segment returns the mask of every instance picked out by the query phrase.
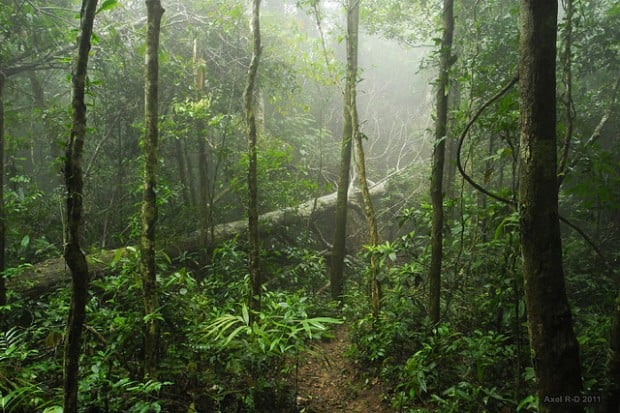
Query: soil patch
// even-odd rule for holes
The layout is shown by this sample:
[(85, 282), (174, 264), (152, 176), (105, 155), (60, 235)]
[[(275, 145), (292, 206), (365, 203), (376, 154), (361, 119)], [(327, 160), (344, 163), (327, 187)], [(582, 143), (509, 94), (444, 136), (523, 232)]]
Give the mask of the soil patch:
[(297, 399), (300, 412), (309, 413), (391, 413), (395, 412), (383, 398), (383, 388), (377, 380), (368, 380), (361, 375), (356, 365), (345, 356), (350, 344), (347, 328), (339, 325), (334, 332), (334, 338), (328, 341), (321, 342), (317, 345), (316, 353), (305, 357), (300, 363), (298, 375), (298, 395)]

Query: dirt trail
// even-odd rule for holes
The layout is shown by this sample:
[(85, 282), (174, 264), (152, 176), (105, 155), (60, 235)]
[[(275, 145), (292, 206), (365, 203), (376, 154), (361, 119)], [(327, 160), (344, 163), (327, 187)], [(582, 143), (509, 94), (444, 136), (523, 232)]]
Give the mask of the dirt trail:
[(378, 382), (365, 383), (365, 379), (358, 374), (358, 369), (345, 355), (350, 344), (346, 327), (340, 325), (334, 332), (334, 338), (328, 341), (319, 343), (315, 354), (308, 356), (299, 364), (299, 379), (298, 404), (302, 413), (391, 413), (395, 412), (383, 399), (381, 386)]

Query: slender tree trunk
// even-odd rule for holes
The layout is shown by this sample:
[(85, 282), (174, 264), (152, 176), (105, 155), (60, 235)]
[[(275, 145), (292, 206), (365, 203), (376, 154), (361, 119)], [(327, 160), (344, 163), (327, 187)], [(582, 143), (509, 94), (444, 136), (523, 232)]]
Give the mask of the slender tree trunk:
[(72, 293), (65, 336), (63, 381), (64, 393), (64, 413), (76, 413), (78, 409), (79, 360), (81, 351), (81, 334), (85, 318), (85, 308), (88, 294), (89, 274), (88, 264), (80, 246), (80, 231), (82, 223), (83, 199), (82, 153), (86, 134), (86, 118), (85, 87), (91, 36), (97, 4), (97, 0), (84, 0), (81, 7), (81, 17), (77, 51), (72, 72), (72, 127), (65, 153), (64, 176), (67, 193), (66, 203), (67, 213), (66, 243), (64, 253), (66, 264), (70, 269), (72, 281)]
[(435, 143), (432, 160), (431, 183), (431, 201), (433, 209), (431, 240), (431, 263), (429, 272), (430, 298), (430, 319), (436, 325), (440, 320), (440, 300), (444, 213), (443, 206), (443, 178), (445, 151), (445, 143), (447, 135), (448, 107), (449, 73), (454, 25), (453, 8), (454, 0), (444, 0), (443, 7), (443, 35), (441, 44), (440, 57), (439, 77), (437, 86), (436, 107)]
[[(349, 91), (350, 99), (345, 105), (345, 112), (348, 112), (351, 119), (352, 132), (355, 142), (357, 167), (364, 208), (369, 230), (369, 243), (371, 247), (376, 247), (379, 243), (379, 238), (374, 207), (370, 194), (366, 176), (365, 157), (362, 139), (363, 136), (359, 128), (359, 119), (357, 107), (356, 81), (346, 85), (352, 89)], [(361, 0), (356, 0), (354, 4), (350, 4), (351, 10), (349, 14), (348, 25), (348, 45), (347, 49), (351, 56), (348, 60), (353, 66), (349, 68), (351, 77), (357, 80), (357, 72), (359, 28), (359, 9)], [(380, 284), (378, 278), (378, 266), (376, 253), (372, 252), (370, 259), (370, 291), (373, 314), (376, 318), (379, 314), (381, 305), (381, 293)]]
[(566, 126), (566, 130), (559, 163), (558, 176), (558, 186), (561, 186), (563, 180), (566, 173), (569, 151), (573, 132), (575, 116), (574, 111), (572, 95), (572, 42), (573, 12), (573, 4), (572, 0), (565, 0), (564, 5), (566, 14), (564, 20), (565, 27), (564, 44), (564, 50), (562, 58), (563, 70), (563, 81), (565, 89), (563, 98)]
[(577, 396), (582, 389), (579, 347), (573, 331), (573, 324), (565, 288), (558, 209), (556, 113), (556, 67), (557, 1), (520, 0), (520, 53), (519, 66), (520, 100), (519, 201), (521, 245), (524, 268), (524, 287), (533, 364), (537, 378), (541, 413), (558, 412), (583, 412), (583, 406), (576, 403), (557, 403), (552, 397)]
[(181, 139), (174, 139), (175, 155), (177, 162), (179, 177), (182, 187), (182, 192), (183, 200), (187, 208), (192, 206), (192, 204), (190, 196), (190, 192), (187, 168), (185, 161), (184, 151), (183, 146)]
[(337, 301), (341, 301), (344, 291), (344, 258), (346, 254), (346, 230), (348, 206), (348, 192), (352, 151), (352, 139), (353, 129), (351, 116), (348, 107), (351, 101), (351, 92), (355, 86), (356, 76), (352, 69), (357, 67), (357, 54), (353, 54), (351, 50), (353, 38), (357, 35), (350, 31), (353, 26), (350, 21), (354, 18), (354, 10), (358, 0), (349, 0), (347, 8), (347, 67), (346, 84), (344, 92), (344, 108), (339, 179), (338, 181), (334, 236), (330, 264), (330, 281), (332, 298)]
[(192, 205), (196, 205), (196, 193), (195, 170), (193, 166), (193, 162), (191, 156), (188, 149), (188, 144), (183, 149), (183, 155), (185, 158), (185, 163), (187, 166), (187, 176), (189, 187), (189, 191), (190, 201)]
[[(456, 164), (456, 153), (458, 146), (458, 141), (455, 137), (451, 136), (446, 139), (446, 147), (443, 184), (445, 197), (449, 200), (453, 200), (457, 198), (456, 189), (456, 173), (457, 169)], [(460, 87), (459, 82), (452, 80), (450, 84), (448, 100), (448, 108), (456, 108), (459, 106), (460, 96)], [(455, 208), (451, 207), (448, 213), (448, 218), (455, 218)], [(452, 127), (456, 125), (456, 121), (452, 119), (448, 119), (448, 129), (452, 129)]]
[(249, 258), (249, 268), (251, 287), (249, 306), (253, 313), (260, 310), (261, 280), (259, 259), (260, 245), (258, 226), (258, 195), (257, 172), (257, 121), (255, 112), (256, 84), (261, 52), (260, 21), (260, 0), (253, 0), (251, 26), (253, 37), (253, 52), (247, 76), (246, 86), (244, 92), (244, 99), (249, 162), (248, 171), (248, 224), (250, 245)]
[[(206, 143), (204, 121), (199, 115), (196, 125), (198, 141), (198, 152), (199, 200), (200, 228), (204, 245), (203, 254), (203, 259), (206, 263), (208, 259), (208, 254), (206, 249), (208, 242), (208, 236), (210, 225), (209, 219), (210, 215), (209, 197), (209, 190), (210, 188), (208, 174), (208, 156)], [(194, 39), (193, 49), (194, 79), (197, 103), (203, 96), (205, 77), (204, 59), (199, 58), (198, 45), (197, 39)]]
[(199, 203), (200, 225), (204, 249), (203, 254), (204, 259), (208, 259), (208, 254), (206, 250), (208, 243), (208, 235), (210, 226), (209, 219), (209, 197), (209, 188), (210, 188), (208, 176), (208, 157), (204, 134), (204, 123), (199, 118), (197, 127), (198, 131), (198, 161), (197, 159), (199, 176)]
[[(4, 205), (4, 93), (5, 76), (0, 65), (0, 307), (7, 305), (7, 293), (6, 282), (4, 272), (6, 268), (5, 255), (6, 229), (6, 217)], [(0, 328), (3, 327), (4, 319), (2, 310), (0, 310)]]
[[(491, 187), (491, 179), (493, 172), (493, 164), (491, 160), (495, 150), (494, 141), (495, 141), (492, 137), (488, 139), (487, 159), (484, 163), (484, 181), (485, 187)], [(490, 234), (489, 225), (488, 223), (490, 218), (484, 213), (480, 220), (479, 225), (481, 239), (483, 243), (487, 242)], [(488, 204), (488, 196), (480, 192), (478, 194), (478, 209), (486, 212)]]
[(140, 264), (141, 268), (145, 318), (146, 322), (144, 344), (144, 378), (157, 379), (159, 332), (159, 322), (157, 313), (159, 308), (159, 301), (156, 276), (155, 245), (155, 235), (157, 216), (156, 193), (158, 153), (158, 123), (159, 113), (158, 106), (159, 40), (161, 21), (164, 11), (159, 0), (146, 0), (147, 14), (147, 43), (145, 59), (145, 100), (144, 175), (143, 201), (141, 210), (142, 228), (140, 243)]

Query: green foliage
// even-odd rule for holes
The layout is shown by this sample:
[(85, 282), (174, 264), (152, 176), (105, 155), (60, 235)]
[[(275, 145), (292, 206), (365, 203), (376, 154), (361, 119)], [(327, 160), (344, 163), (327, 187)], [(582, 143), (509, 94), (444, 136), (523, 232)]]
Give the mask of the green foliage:
[[(306, 299), (292, 294), (272, 293), (265, 293), (262, 299), (262, 310), (257, 315), (255, 323), (250, 324), (249, 310), (246, 305), (241, 306), (239, 313), (228, 313), (219, 315), (204, 325), (198, 341), (213, 354), (211, 360), (216, 376), (215, 381), (222, 384), (214, 386), (215, 392), (210, 397), (217, 400), (222, 400), (227, 396), (239, 399), (238, 403), (251, 411), (266, 411), (276, 408), (277, 404), (265, 405), (261, 402), (267, 395), (275, 391), (272, 397), (277, 398), (278, 390), (286, 386), (288, 375), (304, 353), (310, 351), (308, 340), (317, 340), (328, 334), (328, 325), (342, 323), (338, 319), (327, 317), (308, 317), (306, 309)], [(295, 364), (290, 365), (286, 363), (287, 358), (295, 359)], [(247, 382), (252, 383), (249, 393), (244, 389)]]
[[(425, 280), (428, 269), (429, 251), (423, 246), (429, 234), (418, 234), (414, 229), (426, 226), (430, 215), (427, 205), (405, 209), (399, 222), (403, 235), (394, 242), (385, 243), (374, 249), (379, 254), (383, 274), (384, 296), (382, 312), (378, 321), (365, 316), (355, 323), (352, 354), (363, 365), (369, 367), (369, 373), (380, 377), (393, 389), (392, 404), (397, 408), (412, 412), (421, 404), (428, 406), (428, 411), (453, 412), (499, 411), (503, 408), (515, 409), (532, 384), (520, 372), (525, 359), (524, 304), (518, 295), (521, 290), (516, 258), (517, 254), (514, 232), (517, 217), (500, 204), (489, 203), (484, 211), (465, 197), (461, 219), (467, 225), (455, 226), (444, 250), (443, 305), (442, 318), (447, 321), (438, 326), (431, 326), (427, 314), (427, 296)], [(483, 222), (486, 234), (472, 225)], [(355, 309), (351, 314), (359, 314), (361, 310)]]
[[(30, 342), (31, 337), (28, 330), (12, 327), (0, 335), (0, 410), (4, 413), (15, 412), (20, 413), (26, 411), (39, 411), (54, 406), (58, 394), (49, 388), (46, 378), (52, 368), (57, 367), (54, 361), (45, 363), (38, 361), (41, 357), (49, 356), (49, 352), (35, 348)], [(47, 340), (46, 343), (53, 345), (53, 340)]]
[[(508, 337), (492, 331), (484, 332), (477, 330), (468, 335), (453, 331), (450, 326), (444, 324), (431, 329), (428, 335), (428, 326), (418, 325), (418, 332), (407, 331), (401, 325), (395, 328), (382, 319), (373, 330), (364, 332), (357, 326), (357, 342), (354, 357), (366, 357), (359, 361), (367, 365), (381, 366), (379, 374), (382, 379), (393, 386), (394, 395), (392, 399), (393, 407), (401, 409), (410, 408), (420, 403), (430, 404), (442, 412), (463, 412), (498, 411), (504, 406), (515, 406), (511, 373), (515, 347), (508, 343)], [(366, 353), (360, 352), (360, 348), (367, 348)]]
[(7, 250), (8, 266), (40, 261), (50, 257), (54, 257), (59, 254), (60, 246), (50, 242), (50, 239), (60, 239), (59, 233), (62, 229), (59, 225), (59, 217), (50, 216), (50, 210), (58, 210), (56, 197), (46, 197), (45, 193), (36, 185), (30, 177), (18, 175), (11, 178), (8, 186), (5, 190), (5, 212), (10, 225), (7, 226)]
[(99, 7), (96, 13), (98, 14), (99, 13), (107, 10), (111, 10), (112, 9), (118, 5), (118, 0), (104, 0), (102, 4)]
[(362, 26), (372, 33), (378, 33), (388, 38), (397, 40), (407, 45), (416, 46), (427, 43), (436, 32), (436, 27), (433, 23), (437, 22), (441, 10), (438, 2), (429, 1), (411, 2), (404, 3), (399, 1), (386, 1), (370, 0), (365, 3), (362, 9)]
[[(291, 227), (270, 228), (260, 257), (268, 290), (253, 326), (243, 302), (248, 295), (247, 258), (243, 237), (217, 245), (204, 267), (195, 254), (160, 258), (158, 280), (161, 307), (155, 316), (161, 319), (161, 381), (142, 381), (143, 328), (140, 275), (135, 254), (117, 257), (105, 276), (93, 280), (83, 341), (80, 401), (84, 408), (134, 412), (169, 411), (273, 411), (274, 405), (290, 408), (292, 393), (286, 376), (317, 339), (328, 338), (334, 310), (317, 291), (327, 291), (326, 260), (310, 234)], [(352, 325), (352, 356), (370, 373), (385, 381), (394, 406), (404, 411), (474, 412), (535, 411), (534, 373), (530, 367), (518, 243), (518, 215), (511, 208), (470, 192), (466, 185), (447, 203), (442, 286), (442, 325), (432, 327), (427, 320), (428, 241), (431, 205), (401, 203), (420, 177), (403, 174), (393, 180), (381, 206), (400, 208), (399, 216), (384, 218), (386, 241), (347, 263), (350, 270), (344, 313)], [(161, 130), (158, 231), (164, 241), (196, 231), (199, 189), (208, 186), (213, 224), (239, 219), (244, 215), (246, 152), (241, 104), (249, 35), (243, 1), (227, 1), (168, 4), (172, 30), (162, 35)], [(28, 264), (62, 254), (64, 196), (56, 171), (67, 134), (67, 46), (75, 42), (75, 4), (67, 1), (8, 1), (0, 9), (0, 69), (7, 74), (5, 93), (5, 200), (8, 268), (4, 274), (14, 286)], [(265, 131), (260, 138), (259, 176), (262, 211), (287, 207), (331, 190), (339, 156), (334, 137), (341, 101), (334, 88), (344, 73), (333, 45), (343, 40), (336, 18), (319, 1), (297, 1), (311, 16), (265, 14), (265, 66), (261, 73)], [(98, 10), (103, 31), (94, 40), (88, 88), (89, 126), (85, 162), (85, 245), (96, 246), (127, 245), (138, 238), (140, 157), (138, 143), (142, 134), (142, 8), (130, 2), (105, 0)], [(617, 122), (611, 94), (618, 71), (618, 38), (620, 7), (615, 2), (586, 0), (575, 3), (573, 58), (573, 109), (576, 115), (567, 173), (560, 197), (562, 214), (582, 226), (604, 251), (612, 265), (620, 259)], [(64, 325), (68, 314), (69, 290), (64, 288), (33, 300), (9, 291), (9, 303), (0, 310), (10, 329), (0, 332), (0, 412), (58, 412), (60, 408)], [(465, 1), (456, 3), (459, 26), (451, 75), (460, 98), (451, 111), (452, 136), (461, 129), (475, 108), (511, 77), (517, 52), (517, 5), (507, 0)], [(611, 384), (605, 372), (617, 275), (575, 235), (566, 230), (563, 239), (566, 280), (581, 352), (585, 388), (601, 392)], [(514, 90), (488, 109), (470, 131), (462, 156), (475, 179), (508, 199), (514, 195), (518, 134), (518, 99)], [(437, 42), (440, 2), (367, 1), (361, 15), (367, 31), (414, 45)], [(377, 256), (384, 295), (380, 318), (369, 317), (364, 263), (370, 253)], [(377, 116), (381, 141), (367, 140), (374, 152), (391, 152), (394, 126), (389, 116)], [(368, 162), (376, 174), (402, 167), (386, 155)], [(394, 91), (367, 87), (368, 111)], [(196, 154), (205, 143), (208, 178), (200, 183)], [(313, 35), (315, 5), (325, 32), (327, 51)], [(411, 88), (400, 86), (405, 107), (411, 104)], [(604, 128), (592, 136), (608, 107), (612, 110)], [(180, 182), (180, 158), (186, 162), (187, 183)], [(196, 69), (204, 70), (204, 84), (196, 85)], [(399, 159), (410, 147), (396, 144)], [(424, 167), (416, 164), (415, 175), (425, 175)], [(369, 42), (367, 58), (378, 44)], [(568, 129), (560, 115), (560, 133)], [(566, 88), (559, 82), (559, 99)]]
[[(93, 280), (88, 304), (81, 365), (80, 404), (86, 408), (113, 411), (142, 412), (168, 411), (193, 404), (200, 411), (221, 411), (272, 412), (275, 406), (290, 408), (294, 403), (291, 379), (297, 360), (312, 348), (312, 341), (330, 337), (328, 327), (342, 321), (318, 315), (313, 301), (305, 296), (286, 292), (269, 292), (262, 298), (263, 310), (256, 316), (257, 323), (249, 326), (249, 313), (238, 305), (247, 297), (246, 256), (242, 245), (233, 240), (219, 246), (213, 253), (210, 263), (199, 280), (186, 269), (171, 270), (163, 256), (158, 262), (162, 343), (160, 365), (160, 381), (142, 381), (142, 337), (144, 326), (141, 299), (141, 286), (137, 254), (118, 255), (114, 261), (113, 275)], [(0, 397), (7, 412), (52, 410), (61, 402), (62, 350), (64, 324), (67, 314), (68, 290), (64, 289), (33, 303), (22, 301), (21, 307), (11, 304), (11, 315), (32, 312), (27, 327), (10, 329), (0, 341)], [(282, 275), (298, 272), (301, 281), (303, 274), (324, 278), (323, 266), (318, 263), (302, 263), (303, 259), (315, 257), (308, 250), (291, 248), (286, 253), (296, 259), (279, 268)]]

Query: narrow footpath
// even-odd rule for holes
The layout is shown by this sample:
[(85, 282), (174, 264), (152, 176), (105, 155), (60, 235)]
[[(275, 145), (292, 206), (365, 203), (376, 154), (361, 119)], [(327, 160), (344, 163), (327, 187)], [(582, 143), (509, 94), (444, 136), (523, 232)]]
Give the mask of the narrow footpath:
[(381, 385), (377, 382), (366, 383), (365, 379), (358, 371), (357, 367), (346, 356), (346, 352), (350, 344), (346, 326), (338, 326), (335, 330), (333, 339), (317, 344), (316, 353), (306, 357), (300, 362), (298, 380), (298, 405), (302, 413), (391, 413), (395, 412), (383, 398)]

